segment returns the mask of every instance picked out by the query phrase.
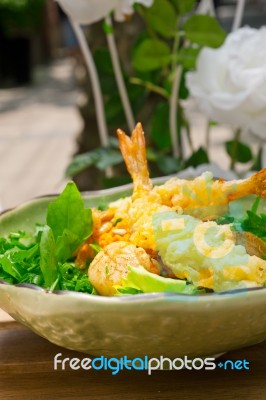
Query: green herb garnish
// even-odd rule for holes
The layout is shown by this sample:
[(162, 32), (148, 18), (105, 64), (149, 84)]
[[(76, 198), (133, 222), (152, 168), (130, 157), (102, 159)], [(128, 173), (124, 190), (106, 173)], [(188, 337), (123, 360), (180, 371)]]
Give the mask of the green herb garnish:
[(251, 233), (263, 240), (266, 241), (266, 213), (258, 213), (258, 209), (260, 198), (258, 197), (254, 202), (250, 210), (246, 211), (243, 217), (237, 218), (231, 215), (225, 215), (217, 219), (216, 222), (219, 224), (232, 224), (232, 230), (238, 232), (242, 231)]

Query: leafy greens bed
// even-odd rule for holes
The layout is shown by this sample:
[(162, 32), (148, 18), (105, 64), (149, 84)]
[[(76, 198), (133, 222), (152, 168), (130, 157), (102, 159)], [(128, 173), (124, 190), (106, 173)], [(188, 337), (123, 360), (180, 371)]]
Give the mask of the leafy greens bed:
[(6, 238), (0, 238), (0, 278), (8, 282), (13, 284), (25, 282), (35, 284), (53, 290), (57, 289), (62, 290), (71, 290), (90, 293), (93, 293), (93, 288), (88, 280), (87, 271), (83, 271), (79, 268), (75, 266), (73, 256), (78, 247), (92, 234), (92, 214), (91, 209), (86, 209), (81, 195), (73, 182), (69, 182), (62, 194), (55, 201), (50, 203), (48, 207), (46, 219), (46, 225), (36, 225), (35, 233), (30, 235), (23, 231), (12, 233)]

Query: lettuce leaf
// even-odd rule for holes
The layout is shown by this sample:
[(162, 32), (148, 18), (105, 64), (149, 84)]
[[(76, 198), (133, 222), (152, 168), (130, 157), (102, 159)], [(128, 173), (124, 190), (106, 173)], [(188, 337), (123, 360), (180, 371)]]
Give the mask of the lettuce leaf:
[(53, 288), (58, 288), (56, 284), (55, 284), (58, 279), (58, 272), (57, 261), (55, 253), (55, 242), (53, 232), (49, 226), (45, 226), (43, 229), (40, 242), (40, 268), (42, 272), (44, 278), (45, 286), (48, 288), (55, 287)]
[(52, 230), (55, 241), (55, 250), (58, 261), (65, 262), (70, 257), (71, 257), (78, 248), (92, 233), (92, 212), (90, 208), (85, 208), (82, 197), (74, 182), (69, 182), (62, 193), (58, 197), (55, 201), (51, 202), (48, 207), (47, 218), (47, 224)]
[(192, 294), (197, 292), (196, 287), (188, 283), (184, 280), (175, 279), (167, 278), (151, 273), (142, 267), (129, 267), (129, 271), (126, 277), (123, 281), (123, 286), (114, 286), (119, 294), (130, 294), (141, 293), (166, 292)]

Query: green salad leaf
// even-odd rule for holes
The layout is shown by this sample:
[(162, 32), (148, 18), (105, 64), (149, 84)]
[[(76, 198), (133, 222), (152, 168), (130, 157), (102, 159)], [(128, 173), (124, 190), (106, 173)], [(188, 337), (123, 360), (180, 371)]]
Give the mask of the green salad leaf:
[(148, 271), (142, 267), (129, 267), (128, 275), (124, 278), (122, 286), (114, 286), (119, 294), (131, 294), (142, 293), (163, 292), (182, 293), (189, 294), (193, 294), (197, 292), (196, 287), (184, 280), (174, 279), (170, 278), (166, 278), (152, 273)]
[(39, 245), (36, 241), (36, 237), (27, 236), (23, 230), (15, 233), (11, 233), (7, 238), (0, 238), (0, 279), (3, 279), (8, 282), (13, 283), (20, 283), (24, 282), (33, 283), (38, 285), (42, 285), (44, 281), (40, 269), (40, 258)]
[(16, 265), (15, 260), (13, 260), (12, 254), (14, 254), (15, 253), (11, 250), (9, 250), (6, 255), (1, 255), (0, 260), (0, 262), (5, 273), (6, 273), (12, 276), (13, 278), (18, 279), (22, 278), (22, 276), (19, 270)]
[(40, 254), (40, 268), (42, 272), (44, 278), (44, 282), (46, 287), (50, 288), (54, 286), (56, 287), (56, 282), (58, 279), (58, 275), (57, 260), (55, 252), (55, 241), (54, 236), (52, 230), (49, 226), (44, 226), (42, 233), (40, 242), (39, 246)]
[(61, 290), (65, 290), (76, 291), (87, 293), (94, 293), (94, 289), (90, 282), (89, 282), (87, 273), (82, 272), (79, 268), (77, 268), (75, 264), (67, 262), (68, 263), (60, 264), (59, 268), (59, 272), (61, 285)]
[(35, 284), (51, 290), (57, 289), (64, 290), (72, 290), (90, 293), (95, 293), (94, 289), (88, 279), (87, 270), (82, 270), (73, 264), (72, 260), (78, 248), (92, 233), (92, 214), (90, 209), (85, 208), (83, 199), (74, 182), (69, 182), (63, 192), (59, 195), (57, 199), (49, 204), (46, 220), (48, 224), (43, 226), (36, 223), (36, 228), (33, 234), (27, 234), (23, 231), (13, 232), (6, 238), (4, 237), (0, 238), (0, 278), (6, 281), (14, 284), (26, 282)]
[(82, 199), (81, 195), (74, 182), (69, 182), (64, 190), (55, 201), (50, 203), (48, 207), (47, 218), (47, 224), (52, 230), (55, 241), (56, 255), (59, 261), (63, 262), (73, 255), (74, 251), (92, 234), (92, 214), (91, 209), (85, 208), (83, 199)]
[(216, 221), (219, 224), (232, 224), (232, 230), (238, 232), (243, 231), (252, 233), (261, 239), (266, 241), (266, 214), (257, 212), (260, 200), (259, 196), (254, 202), (250, 210), (247, 210), (245, 214), (241, 217), (236, 217), (232, 215), (228, 214), (218, 218)]

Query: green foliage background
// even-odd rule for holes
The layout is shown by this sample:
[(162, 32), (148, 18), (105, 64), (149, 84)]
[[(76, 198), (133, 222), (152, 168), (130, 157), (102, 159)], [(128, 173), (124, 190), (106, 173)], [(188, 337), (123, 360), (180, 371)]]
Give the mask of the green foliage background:
[(41, 21), (42, 13), (45, 4), (45, 0), (0, 0), (0, 25), (6, 35), (12, 35), (20, 31), (30, 33), (37, 29)]
[[(170, 174), (190, 165), (195, 166), (209, 161), (206, 149), (192, 149), (192, 156), (186, 160), (182, 157), (182, 150), (179, 157), (172, 157), (172, 145), (169, 120), (170, 108), (170, 103), (173, 87), (173, 82), (177, 67), (181, 67), (182, 71), (178, 95), (178, 106), (176, 114), (179, 147), (182, 148), (181, 131), (183, 127), (188, 136), (190, 136), (189, 124), (185, 117), (180, 100), (186, 99), (189, 94), (185, 84), (185, 76), (188, 71), (195, 69), (197, 57), (202, 46), (218, 47), (223, 44), (226, 34), (215, 18), (208, 16), (195, 14), (196, 0), (154, 0), (153, 6), (147, 8), (137, 4), (135, 9), (142, 21), (143, 28), (137, 35), (135, 42), (130, 50), (131, 58), (131, 73), (124, 71), (124, 76), (130, 101), (137, 121), (140, 112), (146, 103), (152, 105), (151, 115), (144, 127), (146, 136), (147, 147), (147, 156), (152, 176)], [(105, 101), (105, 110), (108, 126), (115, 129), (126, 123), (121, 101), (117, 91), (110, 55), (107, 48), (97, 48), (94, 54), (94, 58), (100, 78), (101, 86)], [(87, 168), (94, 166), (101, 170), (122, 163), (122, 159), (117, 143), (113, 140), (108, 149), (99, 149), (77, 156), (69, 166), (65, 175), (72, 177)], [(104, 31), (107, 35), (112, 28), (104, 25)], [(128, 20), (128, 24), (133, 22)]]

